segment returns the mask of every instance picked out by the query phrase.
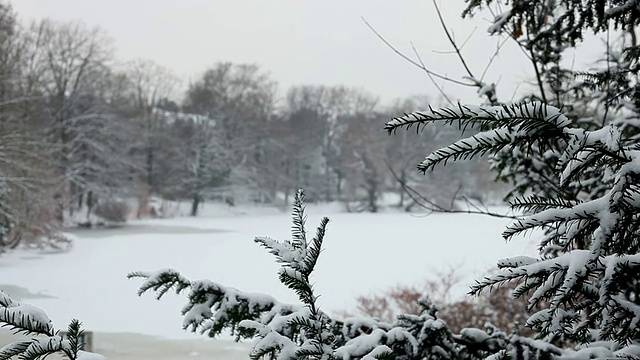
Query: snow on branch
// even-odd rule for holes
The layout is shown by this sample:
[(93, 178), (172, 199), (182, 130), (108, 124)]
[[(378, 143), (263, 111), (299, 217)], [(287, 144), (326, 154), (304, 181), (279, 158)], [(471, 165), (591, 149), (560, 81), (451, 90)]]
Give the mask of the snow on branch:
[(503, 148), (508, 145), (512, 144), (514, 140), (512, 133), (507, 129), (500, 129), (482, 132), (470, 137), (457, 141), (454, 143), (438, 150), (427, 156), (425, 160), (418, 165), (418, 169), (424, 173), (429, 170), (435, 168), (435, 166), (442, 163), (444, 166), (450, 160), (454, 161), (462, 159), (469, 159), (479, 155), (483, 155), (488, 152), (492, 151), (496, 151)]
[(55, 334), (52, 322), (43, 310), (28, 304), (21, 304), (12, 300), (4, 293), (0, 290), (0, 300), (9, 306), (0, 306), (0, 323), (4, 324), (3, 326), (8, 327), (16, 333), (32, 334), (42, 334), (51, 336)]
[(511, 8), (509, 8), (509, 9), (496, 16), (492, 24), (487, 30), (491, 35), (502, 32), (506, 24), (511, 20), (513, 16), (513, 12)]
[(144, 282), (140, 286), (138, 293), (139, 296), (148, 291), (155, 291), (157, 295), (158, 300), (173, 288), (178, 295), (183, 290), (191, 286), (191, 282), (187, 279), (181, 276), (180, 273), (172, 269), (164, 269), (154, 272), (132, 272), (127, 275), (128, 278), (145, 278)]
[[(216, 336), (226, 329), (236, 330), (241, 320), (254, 320), (264, 316), (271, 319), (278, 314), (284, 314), (291, 313), (295, 308), (291, 306), (281, 304), (270, 296), (261, 294), (247, 293), (206, 280), (194, 281), (189, 280), (173, 269), (166, 269), (153, 272), (134, 272), (129, 274), (129, 278), (141, 278), (145, 279), (139, 290), (139, 295), (154, 291), (158, 300), (172, 288), (179, 294), (185, 289), (189, 289), (188, 297), (189, 301), (182, 310), (184, 329), (193, 332), (206, 333), (211, 337)], [(242, 332), (238, 335), (244, 336), (246, 332)]]
[(77, 320), (72, 320), (68, 327), (66, 337), (61, 336), (54, 328), (52, 322), (43, 310), (28, 304), (22, 304), (11, 299), (7, 294), (0, 290), (0, 326), (9, 328), (16, 334), (31, 335), (31, 340), (11, 342), (0, 349), (0, 360), (9, 360), (17, 356), (21, 360), (38, 360), (54, 353), (61, 352), (65, 354), (68, 359), (73, 360), (87, 359), (90, 357), (96, 360), (105, 358), (100, 355), (81, 351), (82, 345), (81, 340), (83, 333), (81, 323)]
[[(570, 124), (569, 120), (558, 108), (538, 103), (532, 102), (498, 106), (487, 106), (465, 105), (459, 104), (455, 107), (448, 107), (437, 109), (430, 108), (426, 111), (419, 111), (395, 118), (385, 124), (385, 128), (390, 134), (402, 127), (409, 129), (415, 125), (419, 131), (420, 126), (435, 122), (443, 122), (449, 125), (456, 125), (462, 130), (469, 128), (480, 128), (484, 127), (495, 128), (506, 126), (512, 127), (523, 124), (535, 125), (532, 128), (538, 128), (535, 124), (542, 121), (556, 128), (564, 128)], [(529, 126), (523, 126), (521, 130), (527, 130)]]
[(158, 299), (172, 289), (179, 293), (188, 288), (187, 303), (182, 309), (184, 329), (213, 337), (228, 329), (238, 339), (255, 339), (250, 358), (288, 359), (411, 359), (424, 358), (443, 359), (460, 358), (463, 354), (474, 353), (469, 359), (480, 359), (509, 347), (508, 343), (499, 339), (507, 336), (497, 330), (491, 335), (477, 328), (476, 334), (485, 334), (471, 338), (452, 334), (445, 323), (436, 316), (437, 311), (428, 300), (419, 301), (421, 312), (416, 315), (408, 314), (402, 315), (392, 324), (369, 318), (353, 317), (342, 321), (333, 319), (318, 308), (310, 277), (321, 253), (328, 219), (322, 220), (313, 239), (308, 241), (304, 229), (303, 192), (298, 192), (297, 199), (293, 212), (292, 231), (294, 241), (279, 241), (266, 237), (259, 237), (254, 240), (276, 256), (277, 261), (282, 264), (279, 273), (280, 281), (297, 294), (301, 304), (284, 304), (268, 295), (248, 293), (207, 280), (191, 281), (174, 270), (166, 269), (155, 272), (133, 272), (128, 277), (144, 279), (139, 293), (155, 292)]
[(570, 120), (555, 107), (537, 103), (520, 103), (511, 105), (495, 106), (477, 106), (461, 105), (435, 110), (431, 107), (428, 111), (412, 113), (392, 120), (386, 124), (385, 129), (391, 133), (402, 127), (409, 129), (414, 125), (418, 130), (430, 123), (441, 122), (448, 125), (456, 126), (463, 132), (468, 129), (489, 129), (458, 141), (450, 145), (435, 151), (417, 166), (424, 173), (439, 164), (445, 165), (450, 160), (468, 159), (480, 155), (497, 153), (505, 147), (512, 149), (519, 147), (529, 148), (536, 146), (542, 149), (551, 146), (551, 141), (558, 138), (563, 139), (570, 137), (564, 131), (570, 124)]
[(576, 220), (593, 220), (597, 221), (599, 213), (606, 208), (608, 204), (608, 198), (603, 197), (599, 199), (590, 201), (586, 203), (582, 203), (570, 208), (560, 209), (550, 209), (539, 212), (535, 215), (521, 220), (517, 220), (506, 229), (502, 235), (505, 239), (509, 239), (522, 232), (530, 229), (542, 227), (551, 223), (566, 222)]
[(252, 351), (252, 358), (259, 358), (265, 355), (279, 353), (278, 358), (291, 358), (292, 354), (310, 356), (319, 356), (330, 353), (332, 343), (335, 336), (329, 334), (333, 321), (318, 309), (314, 292), (309, 278), (317, 262), (328, 222), (326, 218), (322, 220), (315, 236), (309, 243), (306, 237), (304, 207), (304, 194), (300, 189), (295, 196), (292, 219), (292, 233), (293, 241), (280, 242), (267, 237), (256, 237), (255, 241), (276, 256), (278, 262), (283, 265), (279, 273), (280, 281), (296, 293), (303, 305), (282, 304), (268, 295), (248, 293), (207, 280), (190, 281), (174, 270), (167, 269), (156, 272), (137, 272), (129, 274), (129, 278), (140, 277), (144, 279), (139, 294), (154, 290), (159, 298), (172, 288), (178, 293), (185, 289), (189, 288), (188, 301), (182, 311), (184, 317), (183, 328), (190, 331), (204, 333), (211, 337), (219, 335), (223, 330), (228, 329), (239, 338), (259, 338)]

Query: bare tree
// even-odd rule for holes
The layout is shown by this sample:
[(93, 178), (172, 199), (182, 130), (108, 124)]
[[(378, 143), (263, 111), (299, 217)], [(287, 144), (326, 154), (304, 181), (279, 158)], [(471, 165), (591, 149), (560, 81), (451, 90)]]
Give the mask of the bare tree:
[(44, 100), (44, 108), (43, 115), (44, 121), (49, 122), (47, 135), (58, 151), (56, 175), (59, 180), (60, 188), (56, 195), (59, 205), (55, 215), (59, 222), (63, 222), (63, 210), (67, 207), (72, 211), (76, 206), (71, 204), (80, 204), (87, 193), (87, 173), (77, 167), (86, 159), (84, 154), (93, 142), (86, 136), (95, 134), (91, 129), (95, 128), (94, 119), (100, 115), (100, 109), (90, 104), (89, 98), (94, 98), (94, 81), (108, 74), (108, 64), (111, 60), (112, 52), (109, 39), (98, 28), (90, 29), (80, 23), (59, 23), (47, 20), (32, 24), (30, 29), (33, 46), (29, 61), (29, 74), (33, 77), (26, 83), (33, 88), (33, 93), (40, 93)]
[[(412, 186), (424, 180), (416, 174), (415, 167), (415, 162), (405, 161), (406, 158), (414, 158), (423, 154), (427, 151), (429, 144), (438, 134), (432, 133), (419, 135), (417, 128), (416, 131), (405, 131), (397, 133), (396, 136), (391, 137), (387, 149), (385, 159), (390, 170), (397, 174), (398, 180), (397, 188), (399, 200), (398, 207), (405, 207), (406, 200), (410, 200), (405, 187)], [(410, 98), (396, 100), (386, 111), (390, 117), (395, 114), (407, 113), (422, 110), (430, 100), (426, 97), (415, 96)], [(410, 210), (412, 204), (408, 204), (406, 210)], [(393, 162), (387, 161), (394, 158)]]
[(229, 171), (225, 184), (244, 189), (243, 193), (252, 194), (253, 200), (268, 201), (267, 187), (263, 174), (271, 166), (267, 155), (269, 142), (267, 138), (269, 125), (274, 113), (276, 84), (257, 65), (223, 63), (219, 63), (201, 75), (200, 79), (189, 86), (186, 95), (184, 107), (185, 112), (203, 115), (214, 121), (221, 135), (220, 142), (230, 155), (227, 159)]
[[(150, 60), (138, 59), (127, 64), (127, 77), (130, 82), (130, 93), (134, 101), (134, 107), (135, 111), (134, 118), (139, 127), (139, 131), (141, 135), (137, 153), (142, 156), (142, 161), (144, 165), (144, 182), (147, 189), (143, 197), (147, 198), (153, 193), (160, 193), (161, 189), (158, 169), (161, 158), (163, 145), (168, 139), (169, 134), (164, 131), (167, 127), (166, 120), (160, 113), (158, 107), (161, 102), (174, 98), (179, 82), (178, 78), (168, 69)], [(146, 206), (143, 201), (140, 206)]]
[(389, 141), (388, 137), (375, 126), (387, 117), (383, 114), (374, 110), (378, 100), (363, 93), (359, 99), (360, 106), (354, 113), (339, 119), (345, 123), (345, 131), (340, 138), (341, 157), (346, 176), (347, 187), (351, 193), (344, 199), (348, 204), (354, 201), (360, 204), (358, 210), (366, 210), (372, 212), (377, 212), (379, 207), (378, 200), (382, 193), (386, 190), (388, 174), (384, 161), (385, 144)]

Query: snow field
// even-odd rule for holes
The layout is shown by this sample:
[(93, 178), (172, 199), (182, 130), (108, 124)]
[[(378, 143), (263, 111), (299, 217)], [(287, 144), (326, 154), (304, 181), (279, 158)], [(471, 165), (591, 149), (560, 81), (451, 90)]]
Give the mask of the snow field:
[[(25, 300), (45, 310), (58, 328), (64, 327), (74, 317), (79, 318), (88, 330), (110, 333), (135, 333), (175, 339), (195, 339), (201, 337), (181, 330), (182, 320), (180, 311), (185, 302), (183, 297), (169, 295), (159, 302), (149, 294), (136, 297), (139, 281), (125, 279), (129, 271), (174, 268), (192, 280), (205, 278), (246, 291), (268, 293), (282, 301), (297, 302), (296, 296), (277, 281), (277, 265), (273, 257), (252, 241), (255, 236), (267, 236), (280, 240), (290, 237), (290, 215), (286, 213), (247, 215), (206, 216), (201, 217), (148, 220), (134, 222), (121, 229), (75, 231), (76, 240), (71, 252), (56, 254), (38, 254), (17, 252), (2, 257), (0, 264), (0, 285), (14, 285), (26, 288), (33, 293), (42, 293), (52, 297)], [(331, 217), (321, 257), (314, 278), (321, 308), (331, 313), (354, 309), (356, 297), (385, 289), (398, 283), (417, 284), (452, 266), (463, 276), (463, 284), (468, 285), (488, 271), (501, 258), (524, 254), (535, 255), (535, 242), (530, 238), (518, 238), (506, 244), (499, 235), (510, 220), (481, 216), (436, 214), (423, 218), (403, 213), (326, 213), (327, 209), (316, 209), (310, 205), (307, 210), (307, 232), (312, 236), (321, 216)], [(461, 286), (457, 291), (462, 297), (467, 287)]]

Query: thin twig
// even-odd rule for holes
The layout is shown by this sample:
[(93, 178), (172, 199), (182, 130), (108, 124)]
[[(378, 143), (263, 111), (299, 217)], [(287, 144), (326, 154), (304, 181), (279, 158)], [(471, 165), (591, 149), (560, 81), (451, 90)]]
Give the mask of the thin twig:
[(447, 28), (446, 24), (443, 18), (440, 10), (437, 4), (436, 0), (432, 0), (438, 17), (445, 33), (449, 41), (453, 47), (456, 53), (467, 73), (472, 79), (476, 79), (475, 78), (461, 53), (460, 49), (457, 45), (450, 32)]
[[(483, 82), (484, 76), (496, 57), (501, 45), (496, 49), (496, 53), (492, 56), (484, 70), (481, 78), (479, 79), (474, 75), (467, 63), (461, 51), (462, 48), (467, 42), (475, 30), (471, 34), (464, 42), (462, 46), (458, 46), (454, 37), (447, 27), (446, 23), (436, 0), (432, 0), (435, 10), (445, 34), (455, 53), (459, 59), (468, 76), (468, 77), (479, 90), (480, 93), (485, 86)], [(495, 95), (495, 90), (490, 93), (492, 94), (484, 93), (490, 103), (494, 105), (499, 102), (498, 101)]]
[(516, 95), (519, 89), (520, 85), (521, 84), (517, 84), (513, 92), (511, 97), (510, 102), (513, 102)]
[[(449, 98), (440, 85), (438, 85), (433, 76), (428, 72), (426, 72), (427, 75), (433, 84), (439, 92), (450, 105), (454, 105), (453, 101)], [(424, 68), (426, 68), (422, 59), (419, 53), (415, 47), (413, 43), (411, 43), (411, 46), (418, 60), (423, 67)]]
[[(523, 218), (514, 215), (502, 214), (490, 211), (485, 206), (485, 210), (481, 209), (475, 205), (471, 206), (476, 210), (466, 209), (468, 210), (447, 209), (437, 204), (413, 188), (402, 181), (385, 158), (385, 164), (395, 179), (401, 186), (405, 192), (414, 202), (416, 204), (429, 212), (427, 215), (433, 213), (453, 213), (457, 214), (461, 213), (466, 214), (471, 214), (482, 215), (499, 218), (503, 218), (515, 220), (519, 220)], [(452, 199), (452, 204), (453, 202), (455, 199)]]
[(477, 30), (478, 27), (476, 26), (469, 34), (466, 39), (462, 42), (460, 46), (460, 50), (462, 50), (468, 42), (473, 36)]
[(493, 53), (484, 69), (479, 81), (483, 81), (485, 76), (492, 64), (499, 54), (499, 53), (501, 49), (506, 43), (509, 39), (509, 37), (506, 37), (502, 42), (498, 41), (495, 52)]
[(368, 28), (388, 47), (394, 52), (406, 61), (424, 71), (437, 78), (455, 83), (459, 85), (472, 87), (476, 86), (476, 85), (453, 79), (443, 75), (434, 72), (423, 66), (400, 51), (383, 37), (363, 16), (362, 19)]
[[(610, 62), (611, 58), (610, 42), (610, 27), (608, 24), (607, 28), (606, 39), (606, 52), (607, 74), (607, 97), (611, 96), (610, 95), (611, 89), (611, 66)], [(604, 103), (605, 107), (605, 113), (604, 113), (601, 126), (605, 127), (607, 117), (609, 112), (610, 102), (607, 98)]]
[[(533, 46), (530, 46), (528, 50), (531, 56), (531, 61), (534, 67), (537, 82), (541, 95), (542, 102), (546, 104), (547, 102), (544, 86), (542, 79), (542, 76), (538, 67), (537, 60), (533, 48)], [(527, 38), (530, 42), (530, 35), (528, 31), (527, 32)], [(531, 44), (531, 42), (528, 43)]]

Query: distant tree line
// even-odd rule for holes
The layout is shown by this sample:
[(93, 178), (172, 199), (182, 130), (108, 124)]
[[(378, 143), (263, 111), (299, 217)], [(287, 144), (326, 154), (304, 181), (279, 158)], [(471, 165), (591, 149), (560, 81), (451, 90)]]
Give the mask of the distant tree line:
[[(120, 61), (116, 59), (110, 39), (103, 31), (75, 22), (58, 22), (46, 19), (26, 23), (20, 21), (9, 3), (0, 3), (0, 210), (2, 226), (0, 248), (14, 246), (20, 242), (55, 238), (56, 230), (67, 221), (97, 215), (122, 221), (128, 208), (125, 200), (137, 199), (137, 216), (148, 216), (148, 201), (153, 198), (191, 201), (194, 216), (204, 200), (222, 200), (232, 204), (241, 201), (281, 204), (289, 202), (296, 188), (305, 187), (309, 201), (344, 201), (353, 211), (379, 211), (381, 196), (390, 192), (397, 193), (397, 206), (411, 209), (413, 203), (404, 190), (404, 185), (453, 197), (459, 187), (481, 194), (480, 186), (454, 170), (426, 180), (415, 177), (414, 158), (451, 140), (455, 134), (437, 129), (420, 138), (411, 133), (389, 138), (380, 127), (393, 115), (418, 110), (428, 100), (417, 97), (398, 101), (389, 106), (381, 106), (375, 96), (362, 90), (341, 86), (298, 86), (288, 89), (284, 97), (279, 96), (276, 82), (258, 65), (219, 63), (205, 71), (182, 92), (181, 80), (168, 69), (150, 60)], [(385, 163), (391, 158), (404, 160)]]

